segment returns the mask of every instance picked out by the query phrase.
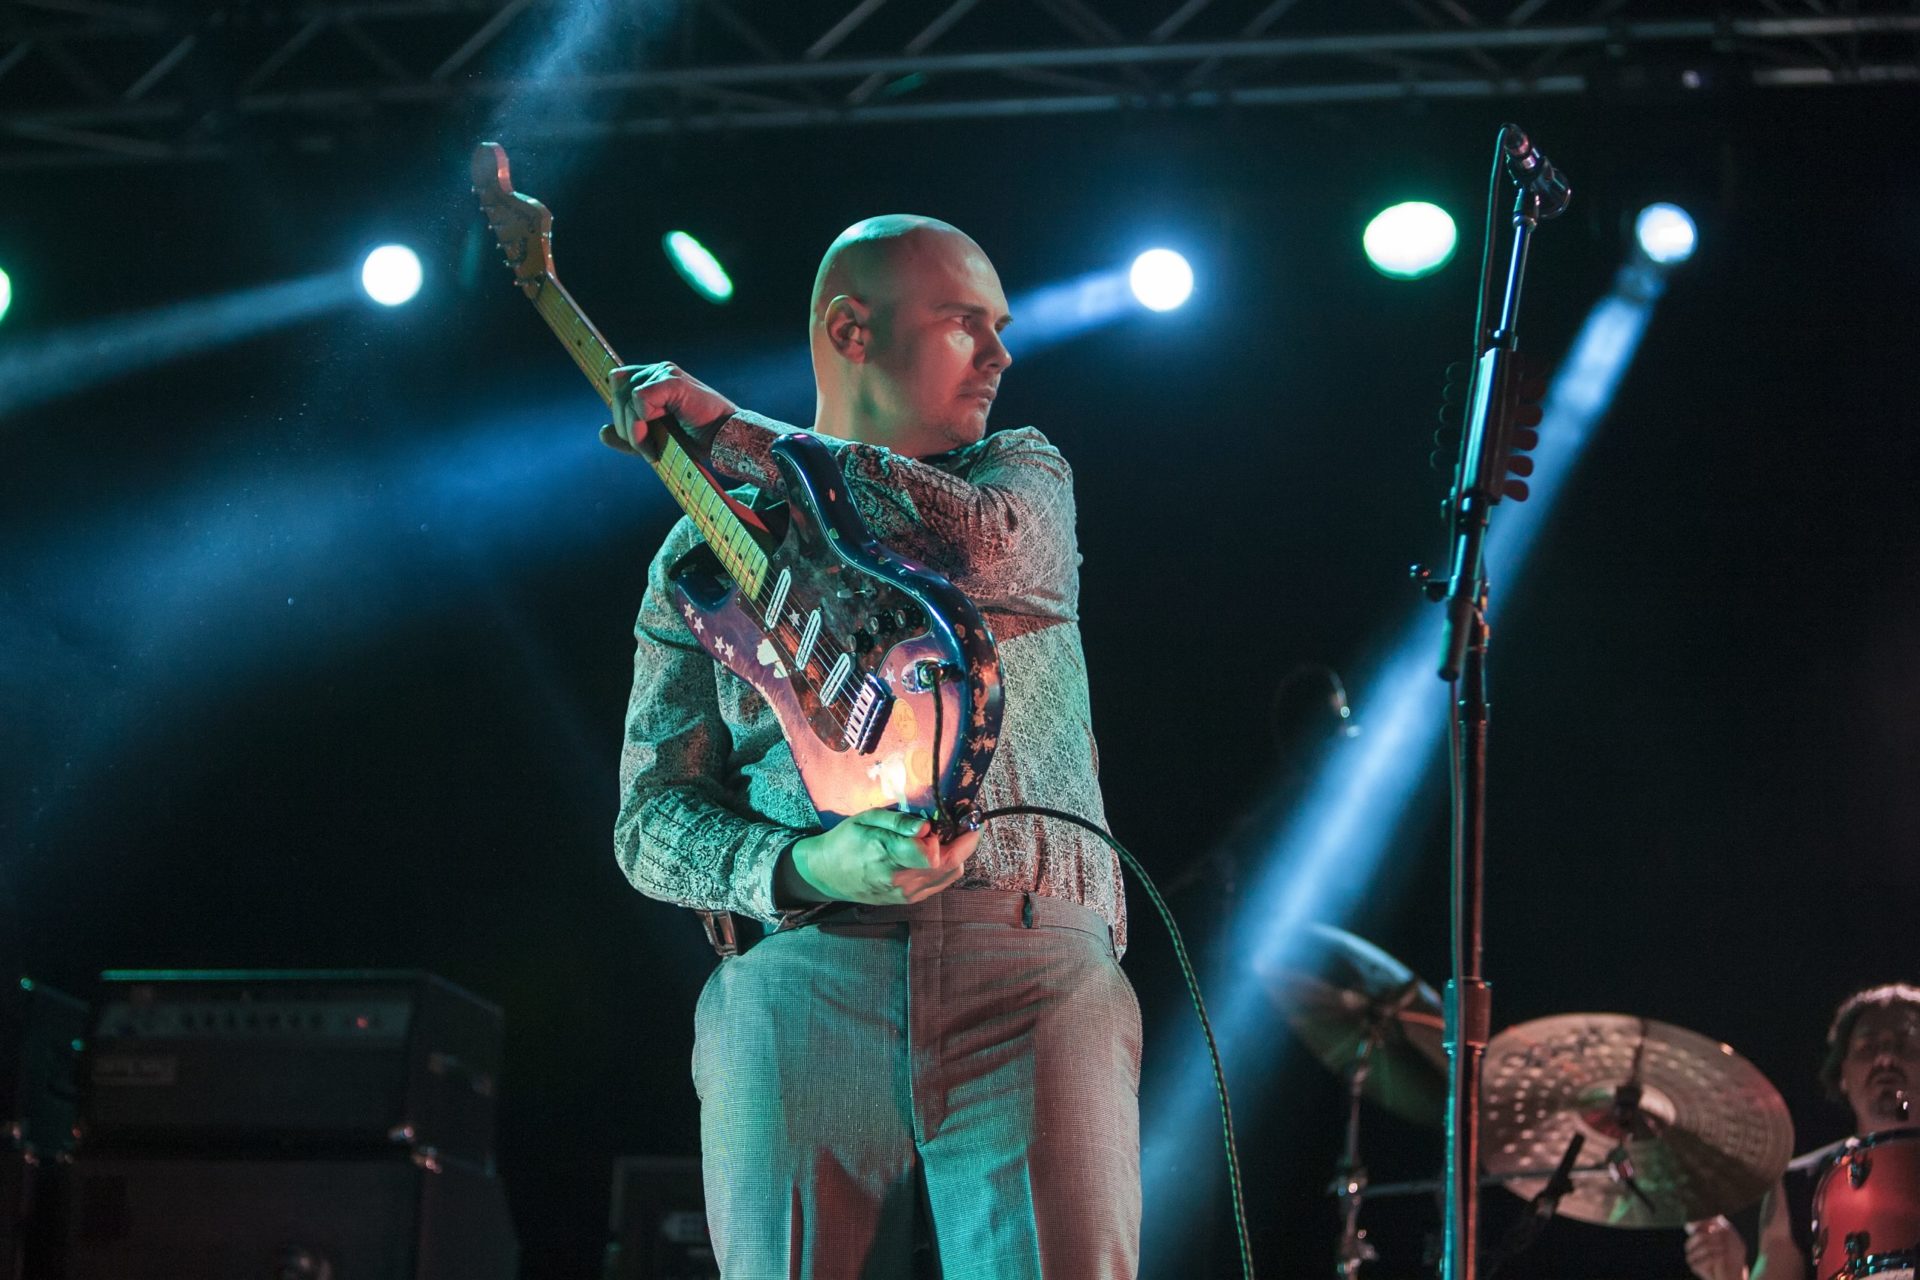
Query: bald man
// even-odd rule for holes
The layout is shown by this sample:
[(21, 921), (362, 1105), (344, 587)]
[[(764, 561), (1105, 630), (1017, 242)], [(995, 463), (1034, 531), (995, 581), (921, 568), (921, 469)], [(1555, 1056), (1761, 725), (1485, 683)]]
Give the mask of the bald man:
[[(778, 1277), (1117, 1278), (1136, 1274), (1140, 1211), (1138, 1136), (1139, 1008), (1118, 963), (1127, 926), (1119, 865), (1107, 847), (1073, 826), (1010, 817), (943, 844), (917, 815), (874, 809), (823, 831), (773, 716), (752, 688), (703, 653), (675, 607), (667, 572), (699, 539), (690, 520), (680, 521), (653, 562), (638, 619), (615, 840), (620, 866), (643, 893), (685, 906), (757, 919), (768, 933), (747, 951), (724, 955), (697, 1002), (695, 1061), (709, 1223), (723, 1275), (732, 1280)], [(999, 643), (1005, 704), (999, 744), (978, 796), (981, 808), (1040, 803), (1104, 823), (1077, 613), (1078, 569), (1071, 473), (1059, 452), (1031, 427), (987, 435), (987, 417), (1011, 358), (1001, 334), (1011, 319), (998, 276), (981, 248), (951, 225), (897, 214), (856, 223), (831, 244), (815, 280), (809, 336), (818, 395), (813, 429), (833, 450), (855, 504), (881, 542), (942, 572), (982, 610)], [(781, 497), (769, 446), (792, 428), (747, 411), (673, 364), (616, 370), (608, 445), (632, 453), (637, 423), (671, 413), (719, 471), (747, 482), (755, 502)]]

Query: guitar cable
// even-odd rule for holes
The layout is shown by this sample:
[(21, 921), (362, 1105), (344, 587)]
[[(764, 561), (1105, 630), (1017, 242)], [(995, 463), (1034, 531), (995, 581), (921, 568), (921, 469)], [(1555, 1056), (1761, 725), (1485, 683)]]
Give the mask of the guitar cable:
[(1170, 910), (1150, 876), (1129, 851), (1098, 825), (1072, 813), (1036, 805), (1014, 805), (991, 810), (979, 816), (981, 823), (1004, 816), (1032, 815), (1066, 821), (1091, 832), (1112, 849), (1146, 892), (1164, 922), (1204, 1036), (1219, 1101), (1222, 1133), (1241, 1268), (1245, 1280), (1254, 1278), (1237, 1147), (1232, 1122), (1229, 1095), (1218, 1047), (1194, 970), (1181, 933)]
[[(1238, 1152), (1232, 1121), (1229, 1093), (1218, 1047), (1193, 965), (1177, 922), (1153, 880), (1130, 852), (1097, 823), (1072, 813), (1048, 807), (1022, 804), (1001, 807), (978, 814), (978, 827), (998, 818), (1025, 815), (1054, 819), (1083, 828), (1109, 846), (1144, 889), (1164, 923), (1204, 1037), (1219, 1103), (1221, 1127), (1233, 1216), (1243, 1280), (1255, 1280)], [(934, 770), (938, 769), (938, 752), (942, 737), (943, 698), (938, 688), (946, 673), (935, 664), (927, 664), (935, 669), (927, 674), (927, 686), (934, 693)], [(932, 794), (938, 796), (937, 772)]]

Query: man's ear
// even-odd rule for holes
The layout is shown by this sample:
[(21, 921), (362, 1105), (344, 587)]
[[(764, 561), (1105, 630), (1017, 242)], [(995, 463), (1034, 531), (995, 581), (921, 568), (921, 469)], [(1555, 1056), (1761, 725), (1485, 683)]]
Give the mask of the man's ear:
[(829, 342), (835, 351), (850, 362), (858, 363), (866, 360), (868, 344), (871, 338), (870, 313), (866, 305), (853, 297), (842, 294), (832, 298), (825, 310), (825, 329)]

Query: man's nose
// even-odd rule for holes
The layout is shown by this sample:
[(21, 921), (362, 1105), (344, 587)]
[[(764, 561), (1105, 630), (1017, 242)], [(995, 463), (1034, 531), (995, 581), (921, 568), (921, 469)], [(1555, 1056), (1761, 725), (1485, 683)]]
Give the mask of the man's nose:
[(982, 367), (1001, 372), (1012, 363), (1013, 357), (997, 331), (990, 331), (990, 338), (979, 347), (978, 362)]

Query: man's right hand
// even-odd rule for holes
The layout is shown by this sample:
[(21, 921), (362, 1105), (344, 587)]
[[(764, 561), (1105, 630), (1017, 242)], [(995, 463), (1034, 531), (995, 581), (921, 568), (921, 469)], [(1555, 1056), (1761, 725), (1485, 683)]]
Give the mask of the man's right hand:
[(1745, 1245), (1726, 1217), (1720, 1216), (1712, 1219), (1688, 1223), (1685, 1255), (1688, 1266), (1699, 1280), (1746, 1280), (1747, 1274)]
[(980, 837), (975, 830), (943, 844), (933, 833), (929, 823), (917, 815), (881, 807), (850, 816), (825, 833), (801, 839), (784, 855), (778, 882), (786, 897), (807, 901), (846, 901), (876, 905), (894, 905), (920, 902), (947, 888), (960, 876)]

